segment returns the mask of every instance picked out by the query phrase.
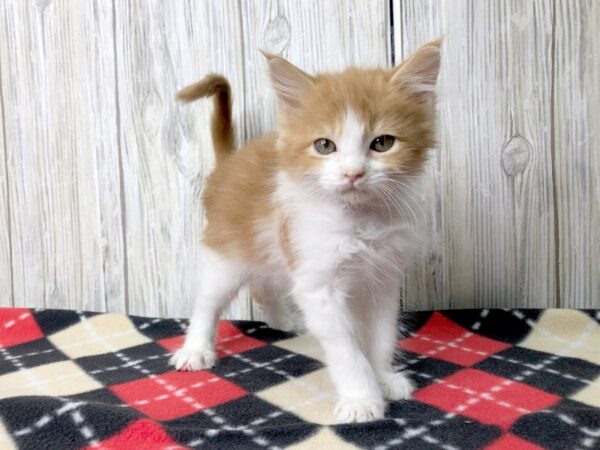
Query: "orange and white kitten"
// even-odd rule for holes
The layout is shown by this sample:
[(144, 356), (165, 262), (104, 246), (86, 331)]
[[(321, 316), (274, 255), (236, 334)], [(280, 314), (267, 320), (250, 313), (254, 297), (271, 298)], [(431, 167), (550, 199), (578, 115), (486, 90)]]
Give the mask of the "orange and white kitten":
[(415, 242), (408, 202), (417, 175), (422, 172), (428, 148), (434, 145), (435, 86), (440, 64), (439, 41), (425, 45), (403, 63), (389, 70), (352, 68), (338, 73), (309, 75), (278, 56), (265, 54), (279, 105), (279, 131), (251, 142), (241, 151), (234, 151), (229, 83), (220, 75), (211, 75), (179, 92), (179, 100), (190, 101), (206, 96), (214, 96), (215, 109), (211, 125), (216, 154), (217, 166), (209, 177), (203, 197), (207, 221), (203, 234), (202, 284), (184, 346), (170, 360), (178, 370), (200, 370), (212, 367), (217, 359), (214, 346), (216, 324), (220, 314), (244, 284), (249, 284), (254, 297), (262, 304), (272, 326), (285, 324), (278, 301), (291, 291), (309, 330), (318, 338), (324, 350), (328, 368), (340, 399), (334, 411), (339, 422), (367, 421), (384, 417), (384, 400), (408, 399), (414, 387), (404, 373), (394, 373), (392, 362), (397, 340), (396, 330), (401, 279)]

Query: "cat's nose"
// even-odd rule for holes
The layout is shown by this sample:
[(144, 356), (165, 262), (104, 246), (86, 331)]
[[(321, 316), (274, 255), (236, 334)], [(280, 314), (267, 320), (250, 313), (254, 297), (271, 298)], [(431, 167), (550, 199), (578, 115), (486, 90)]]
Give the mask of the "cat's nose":
[(344, 177), (354, 184), (355, 183), (365, 175), (365, 171), (359, 170), (361, 171), (344, 172)]

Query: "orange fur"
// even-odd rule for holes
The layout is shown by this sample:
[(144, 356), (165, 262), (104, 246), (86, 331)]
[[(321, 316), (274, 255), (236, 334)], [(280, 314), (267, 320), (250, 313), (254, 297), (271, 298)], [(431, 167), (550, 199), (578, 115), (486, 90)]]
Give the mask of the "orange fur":
[(415, 101), (401, 89), (396, 89), (389, 83), (394, 72), (382, 70), (366, 70), (353, 68), (340, 73), (318, 75), (315, 79), (314, 88), (307, 94), (302, 108), (281, 116), (279, 124), (280, 146), (287, 150), (281, 153), (281, 164), (283, 168), (293, 174), (300, 176), (319, 165), (322, 157), (308, 151), (315, 139), (333, 134), (342, 124), (346, 110), (350, 108), (359, 114), (361, 119), (370, 127), (370, 131), (385, 130), (385, 134), (391, 134), (402, 140), (405, 151), (381, 156), (389, 166), (403, 168), (412, 173), (419, 172), (425, 159), (425, 150), (435, 145), (434, 109), (432, 104)]
[(276, 135), (272, 134), (248, 143), (246, 147), (220, 163), (209, 177), (203, 197), (204, 206), (208, 223), (204, 230), (203, 241), (209, 247), (232, 256), (262, 262), (266, 259), (265, 249), (260, 247), (256, 238), (259, 224), (273, 222), (277, 218), (273, 196), (275, 182), (274, 178), (279, 166), (277, 152), (275, 151)]
[(409, 203), (422, 201), (416, 190), (418, 174), (422, 170), (427, 148), (434, 144), (434, 90), (440, 62), (439, 41), (424, 46), (405, 62), (390, 70), (348, 69), (342, 72), (310, 76), (278, 56), (266, 55), (280, 108), (278, 132), (250, 142), (239, 152), (231, 153), (232, 137), (228, 84), (220, 77), (211, 76), (179, 94), (186, 99), (216, 94), (213, 130), (218, 165), (208, 179), (203, 198), (207, 221), (203, 236), (202, 289), (183, 346), (174, 354), (170, 362), (179, 370), (200, 370), (212, 367), (216, 361), (214, 339), (218, 317), (242, 286), (247, 284), (256, 300), (261, 302), (269, 326), (283, 331), (295, 328), (282, 298), (291, 292), (309, 330), (321, 341), (331, 378), (340, 397), (334, 412), (340, 423), (384, 418), (385, 400), (407, 400), (415, 387), (405, 373), (395, 371), (392, 363), (396, 346), (399, 283), (418, 240), (418, 218)]
[(210, 74), (200, 81), (186, 87), (177, 93), (177, 99), (184, 102), (190, 102), (203, 97), (210, 96), (214, 96), (214, 110), (211, 127), (212, 135), (217, 161), (218, 162), (235, 150), (231, 113), (231, 92), (229, 82), (223, 77), (216, 74)]
[[(369, 132), (394, 135), (401, 143), (401, 151), (376, 156), (386, 165), (409, 174), (421, 172), (426, 156), (426, 150), (435, 144), (434, 103), (418, 92), (413, 92), (407, 84), (394, 81), (402, 78), (402, 70), (420, 55), (436, 52), (441, 42), (437, 41), (426, 45), (407, 61), (390, 70), (351, 68), (339, 73), (325, 73), (310, 77), (279, 57), (266, 55), (269, 62), (284, 65), (285, 70), (297, 71), (308, 88), (301, 98), (287, 98), (288, 108), (280, 102), (279, 131), (250, 142), (242, 150), (229, 154), (233, 144), (231, 125), (229, 85), (223, 77), (212, 75), (180, 92), (179, 99), (190, 101), (203, 96), (217, 94), (212, 128), (217, 156), (217, 166), (208, 178), (203, 198), (207, 221), (203, 236), (203, 244), (221, 253), (249, 261), (264, 262), (268, 256), (257, 238), (261, 225), (276, 223), (279, 230), (279, 246), (289, 265), (293, 266), (294, 257), (290, 242), (289, 227), (274, 198), (277, 171), (283, 171), (298, 178), (317, 169), (325, 158), (311, 150), (314, 140), (334, 134), (342, 125), (345, 113), (349, 108), (356, 112), (367, 126)], [(425, 64), (432, 63), (426, 58), (421, 58)]]

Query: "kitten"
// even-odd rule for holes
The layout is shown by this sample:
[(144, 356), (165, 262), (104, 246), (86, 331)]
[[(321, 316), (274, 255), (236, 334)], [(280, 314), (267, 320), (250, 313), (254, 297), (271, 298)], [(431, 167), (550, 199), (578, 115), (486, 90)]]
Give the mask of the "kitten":
[(414, 386), (404, 373), (394, 373), (392, 362), (397, 340), (400, 281), (415, 241), (408, 201), (415, 177), (422, 172), (428, 148), (434, 146), (435, 85), (440, 65), (439, 40), (425, 45), (403, 63), (389, 70), (351, 68), (339, 73), (309, 75), (278, 56), (265, 54), (279, 106), (279, 131), (250, 142), (244, 149), (234, 152), (230, 86), (220, 75), (211, 75), (179, 92), (178, 99), (189, 102), (204, 96), (215, 96), (212, 128), (217, 164), (209, 176), (203, 197), (207, 221), (203, 234), (202, 286), (183, 348), (178, 350), (170, 361), (179, 370), (199, 370), (211, 368), (216, 362), (214, 344), (216, 323), (221, 313), (244, 283), (250, 285), (254, 298), (261, 302), (271, 325), (286, 326), (278, 300), (290, 292), (305, 318), (306, 327), (318, 338), (324, 350), (329, 371), (340, 398), (335, 410), (338, 422), (357, 422), (383, 418), (385, 400), (408, 399)]

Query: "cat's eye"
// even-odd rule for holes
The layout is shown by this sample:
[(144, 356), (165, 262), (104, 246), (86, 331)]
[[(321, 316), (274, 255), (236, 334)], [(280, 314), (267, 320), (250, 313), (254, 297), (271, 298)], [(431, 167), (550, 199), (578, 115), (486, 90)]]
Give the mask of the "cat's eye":
[(383, 135), (376, 138), (372, 141), (370, 145), (370, 149), (379, 152), (385, 152), (389, 150), (394, 144), (396, 140), (394, 136), (388, 135)]
[(319, 138), (321, 139), (317, 139), (314, 143), (314, 147), (317, 152), (321, 154), (327, 155), (332, 153), (332, 152), (336, 151), (336, 147), (334, 143), (331, 140), (323, 138)]

